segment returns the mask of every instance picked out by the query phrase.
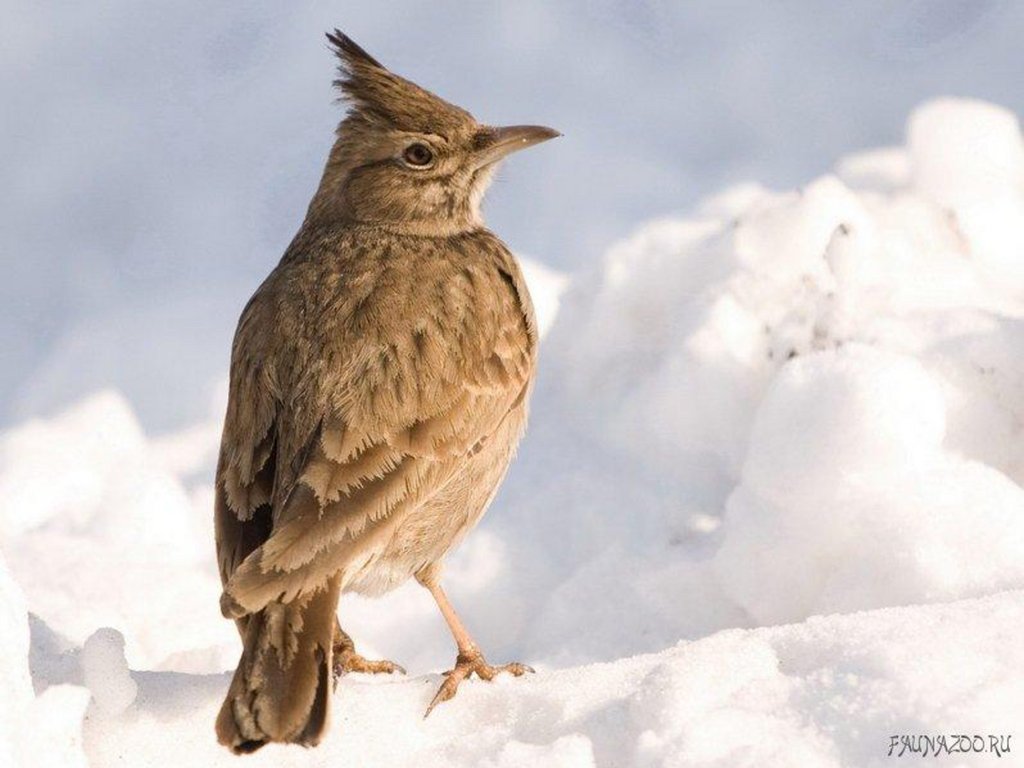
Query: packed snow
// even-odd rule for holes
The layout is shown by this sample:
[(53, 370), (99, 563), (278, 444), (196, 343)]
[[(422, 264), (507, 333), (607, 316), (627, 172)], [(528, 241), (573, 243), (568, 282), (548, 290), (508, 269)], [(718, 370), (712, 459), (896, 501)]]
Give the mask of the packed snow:
[[(467, 683), (425, 721), (421, 716), (455, 650), (428, 595), (411, 584), (380, 600), (343, 597), (340, 618), (365, 655), (392, 658), (410, 670), (408, 678), (351, 676), (340, 681), (330, 735), (316, 751), (270, 746), (244, 761), (273, 766), (800, 766), (804, 768), (913, 764), (920, 759), (899, 736), (979, 735), (984, 750), (927, 758), (938, 765), (1013, 765), (1017, 733), (1024, 710), (1024, 187), (1024, 141), (1015, 115), (989, 103), (944, 99), (924, 104), (910, 116), (906, 145), (856, 154), (799, 190), (773, 191), (749, 183), (724, 190), (682, 217), (652, 221), (570, 278), (534, 262), (526, 266), (545, 334), (531, 427), (506, 486), (479, 530), (452, 556), (445, 578), (450, 594), (492, 661), (523, 660), (540, 670), (529, 678)], [(212, 724), (240, 649), (233, 624), (220, 618), (212, 539), (212, 476), (225, 397), (223, 383), (212, 382), (208, 418), (169, 434), (146, 434), (131, 403), (116, 391), (99, 391), (53, 416), (21, 423), (0, 436), (0, 734), (0, 765), (226, 766), (240, 761), (215, 744)]]

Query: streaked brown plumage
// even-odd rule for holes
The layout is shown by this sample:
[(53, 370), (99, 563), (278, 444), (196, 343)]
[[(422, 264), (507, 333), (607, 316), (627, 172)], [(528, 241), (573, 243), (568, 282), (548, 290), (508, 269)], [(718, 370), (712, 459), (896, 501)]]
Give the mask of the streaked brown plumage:
[(452, 697), (460, 681), (473, 672), (488, 680), (501, 670), (522, 674), (524, 666), (488, 667), (437, 583), (444, 556), (480, 519), (504, 475), (525, 425), (537, 343), (532, 305), (518, 265), (506, 247), (481, 224), (479, 204), (496, 164), (508, 153), (558, 135), (533, 125), (498, 129), (480, 125), (467, 113), (388, 71), (338, 31), (328, 36), (341, 62), (339, 87), (351, 103), (305, 221), (282, 259), (242, 312), (233, 346), (229, 398), (217, 475), (216, 530), (224, 615), (237, 620), (244, 651), (217, 722), (218, 739), (236, 752), (250, 752), (271, 741), (318, 744), (328, 721), (332, 672), (396, 670), (396, 664), (363, 660), (336, 621), (340, 593), (382, 594), (414, 576), (432, 592), (459, 645), (458, 662), (432, 703)]

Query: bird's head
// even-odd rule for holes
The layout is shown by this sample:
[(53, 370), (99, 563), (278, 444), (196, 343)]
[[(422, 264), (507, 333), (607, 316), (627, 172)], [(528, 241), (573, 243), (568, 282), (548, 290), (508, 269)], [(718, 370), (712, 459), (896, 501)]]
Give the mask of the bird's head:
[(340, 77), (335, 82), (350, 108), (340, 125), (318, 191), (309, 208), (311, 218), (384, 224), (404, 232), (444, 236), (480, 226), (480, 203), (498, 163), (509, 154), (561, 134), (543, 126), (492, 127), (478, 123), (471, 114), (386, 69), (349, 38), (337, 30), (326, 36), (339, 60)]

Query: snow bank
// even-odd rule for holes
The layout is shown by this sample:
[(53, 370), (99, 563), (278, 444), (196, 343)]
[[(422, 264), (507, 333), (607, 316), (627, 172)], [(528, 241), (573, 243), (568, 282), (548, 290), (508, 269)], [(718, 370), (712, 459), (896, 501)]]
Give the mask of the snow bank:
[(219, 591), (219, 581), (213, 565), (211, 499), (208, 492), (190, 493), (182, 478), (161, 464), (161, 456), (142, 432), (128, 403), (114, 393), (103, 391), (48, 421), (33, 421), (0, 436), (0, 490), (6, 500), (3, 518), (4, 551), (33, 611), (62, 636), (80, 645), (99, 627), (112, 626), (124, 632), (133, 664), (156, 668), (171, 654), (181, 651), (181, 637), (167, 631), (167, 626), (188, 625), (190, 650), (227, 642), (233, 637), (209, 599)]
[[(596, 481), (611, 499), (606, 512), (628, 522), (613, 529), (616, 545), (636, 553), (612, 558), (596, 541), (588, 553), (589, 582), (617, 584), (617, 599), (635, 606), (644, 629), (665, 625), (647, 605), (651, 590), (674, 590), (673, 581), (622, 585), (621, 576), (654, 561), (693, 562), (687, 586), (723, 598), (743, 614), (685, 608), (691, 618), (676, 625), (684, 637), (726, 626), (797, 621), (817, 613), (956, 599), (1024, 585), (1024, 442), (1021, 427), (1024, 422), (1024, 242), (1024, 143), (1015, 116), (993, 105), (944, 99), (924, 106), (910, 118), (908, 146), (846, 158), (837, 171), (792, 192), (775, 193), (750, 184), (719, 194), (688, 219), (655, 221), (610, 251), (600, 269), (579, 281), (568, 297), (548, 347), (549, 401), (571, 413), (576, 442), (561, 444), (576, 462), (588, 441), (603, 452)], [(556, 593), (570, 625), (587, 620), (586, 585), (574, 586), (569, 574)], [(585, 532), (601, 513), (573, 508), (560, 511), (559, 524)], [(535, 650), (554, 653), (555, 638), (534, 634)], [(530, 519), (539, 525), (552, 508), (543, 505)], [(651, 494), (652, 482), (671, 492)]]
[(1024, 490), (1001, 473), (943, 450), (945, 404), (939, 383), (912, 358), (849, 344), (840, 349), (799, 358), (783, 368), (758, 410), (740, 485), (727, 502), (723, 544), (715, 558), (716, 573), (728, 592), (760, 624), (797, 620), (818, 613), (945, 600), (989, 593), (1024, 584)]
[(28, 665), (29, 643), (29, 622), (23, 595), (11, 576), (0, 553), (0, 687), (0, 766), (65, 766), (72, 768), (87, 765), (82, 748), (82, 721), (89, 695), (78, 687), (60, 685), (51, 688), (38, 698), (34, 696)]
[[(330, 740), (316, 752), (269, 748), (248, 760), (255, 765), (566, 765), (872, 766), (886, 764), (891, 734), (1011, 733), (1024, 700), (1020, 631), (1024, 598), (1024, 248), (1018, 241), (1024, 203), (1024, 149), (1015, 117), (992, 105), (946, 100), (924, 106), (911, 117), (908, 144), (844, 158), (831, 173), (796, 191), (772, 192), (748, 183), (710, 198), (689, 217), (651, 222), (574, 280), (527, 264), (544, 338), (531, 429), (492, 513), (451, 559), (445, 580), (454, 601), (493, 661), (520, 658), (542, 669), (535, 678), (469, 685), (424, 723), (420, 716), (454, 649), (429, 597), (412, 584), (379, 601), (345, 596), (339, 616), (366, 655), (391, 657), (411, 670), (411, 679), (343, 681)], [(0, 435), (0, 546), (10, 570), (0, 572), (0, 763), (55, 764), (206, 765), (236, 762), (213, 743), (212, 722), (240, 648), (234, 627), (220, 617), (212, 539), (212, 479), (224, 394), (217, 382), (207, 382), (218, 394), (210, 418), (168, 435), (147, 436), (123, 396), (103, 391), (48, 419), (33, 420)], [(989, 755), (967, 755), (963, 765), (984, 765)]]
[[(1017, 641), (1024, 616), (1024, 593), (1015, 592), (973, 601), (818, 618), (785, 627), (727, 631), (650, 655), (485, 684), (475, 680), (462, 686), (457, 697), (423, 720), (422, 713), (440, 679), (437, 675), (400, 681), (347, 678), (340, 684), (332, 732), (315, 752), (271, 746), (245, 759), (252, 766), (464, 766), (585, 768), (629, 765), (834, 768), (850, 764), (863, 768), (893, 764), (888, 754), (892, 735), (951, 732), (988, 736), (1013, 733), (1024, 710), (1024, 647)], [(84, 726), (93, 766), (161, 766), (173, 755), (176, 766), (234, 765), (239, 761), (215, 744), (210, 727), (229, 677), (138, 673), (140, 700), (116, 722), (90, 721)], [(990, 753), (962, 755), (961, 765), (1010, 764)]]

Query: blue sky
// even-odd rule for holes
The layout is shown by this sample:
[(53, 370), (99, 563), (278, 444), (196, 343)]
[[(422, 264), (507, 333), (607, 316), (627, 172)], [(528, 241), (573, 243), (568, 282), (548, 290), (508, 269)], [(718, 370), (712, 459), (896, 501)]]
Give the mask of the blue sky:
[(898, 143), (908, 111), (928, 97), (951, 95), (985, 98), (1023, 113), (1024, 4), (1000, 0), (863, 0), (857, 3), (596, 1), (540, 2), (236, 3), (18, 2), (2, 11), (6, 42), (0, 57), (1, 138), (5, 151), (0, 154), (0, 250), (5, 278), (0, 287), (0, 422), (48, 411), (91, 389), (114, 385), (129, 394), (148, 426), (160, 429), (196, 416), (210, 401), (212, 382), (226, 371), (227, 349), (237, 312), (294, 234), (315, 185), (340, 112), (330, 85), (333, 64), (321, 35), (338, 25), (390, 67), (494, 123), (542, 122), (562, 130), (565, 138), (514, 158), (502, 172), (485, 207), (490, 224), (513, 248), (563, 270), (584, 270), (598, 261), (607, 245), (647, 218), (681, 212), (728, 183), (751, 179), (772, 187), (794, 186), (828, 169), (839, 156), (862, 147)]

